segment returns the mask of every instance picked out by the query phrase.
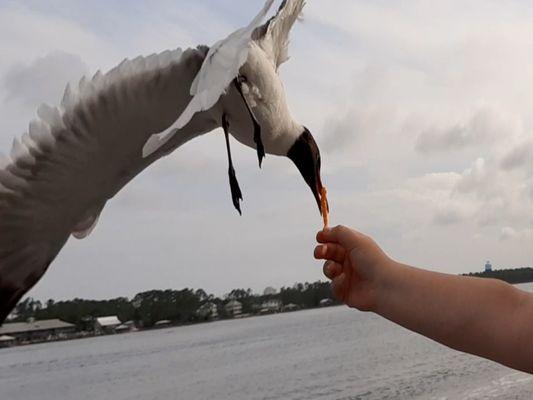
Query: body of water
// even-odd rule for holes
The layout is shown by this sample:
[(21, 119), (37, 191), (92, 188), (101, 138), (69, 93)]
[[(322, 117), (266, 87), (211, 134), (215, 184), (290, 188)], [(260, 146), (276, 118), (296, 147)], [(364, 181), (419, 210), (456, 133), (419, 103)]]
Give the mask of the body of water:
[(482, 359), (453, 351), (392, 324), (374, 315), (362, 313), (343, 307), (328, 308), (230, 321), (223, 321), (185, 327), (37, 345), (0, 350), (0, 400), (86, 400), (103, 399), (124, 400), (215, 399), (219, 400), (292, 399), (533, 399), (533, 376), (517, 372)]

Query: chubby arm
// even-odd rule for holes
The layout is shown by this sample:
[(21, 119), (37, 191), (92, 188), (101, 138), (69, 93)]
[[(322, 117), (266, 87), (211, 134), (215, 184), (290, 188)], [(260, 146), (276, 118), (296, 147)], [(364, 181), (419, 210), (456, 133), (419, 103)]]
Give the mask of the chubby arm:
[(529, 344), (533, 336), (533, 295), (500, 281), (458, 276), (432, 272), (401, 264), (389, 258), (370, 237), (344, 227), (340, 226), (319, 232), (317, 238), (320, 243), (315, 250), (315, 258), (327, 260), (324, 269), (325, 275), (332, 280), (332, 287), (335, 295), (349, 306), (365, 311), (372, 311), (402, 326), (457, 350), (477, 355), (526, 372), (533, 373), (533, 347)]

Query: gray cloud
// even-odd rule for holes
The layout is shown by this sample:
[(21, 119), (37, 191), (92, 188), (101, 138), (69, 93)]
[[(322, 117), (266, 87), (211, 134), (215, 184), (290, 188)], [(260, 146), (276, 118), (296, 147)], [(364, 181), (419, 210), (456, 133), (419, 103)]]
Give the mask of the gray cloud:
[(443, 226), (456, 224), (464, 221), (465, 217), (459, 210), (450, 207), (448, 208), (441, 208), (436, 212), (433, 220), (435, 224)]
[(365, 133), (361, 124), (363, 121), (359, 116), (357, 110), (353, 109), (345, 114), (344, 116), (332, 116), (326, 121), (324, 130), (326, 131), (322, 141), (323, 147), (327, 152), (336, 152), (345, 149), (349, 146), (356, 145), (357, 141), (361, 142)]
[(491, 110), (480, 110), (474, 114), (474, 116), (464, 124), (457, 124), (444, 129), (435, 128), (427, 130), (418, 136), (415, 147), (417, 151), (423, 154), (429, 154), (459, 150), (467, 147), (484, 145), (505, 136), (509, 129)]
[(459, 149), (465, 146), (470, 140), (468, 131), (462, 126), (457, 126), (444, 130), (433, 130), (422, 133), (419, 137), (416, 144), (416, 148), (419, 152), (427, 154), (435, 152)]
[(18, 101), (27, 107), (36, 108), (39, 104), (44, 102), (52, 104), (57, 104), (61, 97), (67, 82), (77, 82), (88, 70), (87, 66), (79, 56), (60, 51), (55, 51), (36, 59), (28, 65), (15, 65), (7, 72), (1, 80), (2, 87), (9, 101)]
[(529, 228), (517, 229), (508, 226), (501, 229), (500, 236), (500, 240), (503, 241), (521, 240), (525, 240), (529, 241), (533, 233), (533, 229)]
[(501, 167), (505, 170), (512, 170), (524, 167), (527, 164), (533, 160), (533, 142), (527, 142), (519, 145), (510, 150), (503, 158), (501, 162)]
[(492, 179), (491, 172), (487, 167), (485, 158), (480, 158), (475, 161), (471, 167), (464, 171), (463, 175), (456, 185), (456, 189), (460, 192), (465, 193), (476, 192), (480, 192), (484, 189), (491, 185), (495, 181)]

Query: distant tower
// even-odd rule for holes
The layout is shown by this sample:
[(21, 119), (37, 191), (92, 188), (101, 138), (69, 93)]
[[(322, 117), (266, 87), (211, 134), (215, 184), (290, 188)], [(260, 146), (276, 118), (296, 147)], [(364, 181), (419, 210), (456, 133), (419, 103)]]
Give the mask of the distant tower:
[(492, 270), (492, 263), (491, 265), (490, 261), (487, 261), (485, 265), (485, 272), (491, 272)]

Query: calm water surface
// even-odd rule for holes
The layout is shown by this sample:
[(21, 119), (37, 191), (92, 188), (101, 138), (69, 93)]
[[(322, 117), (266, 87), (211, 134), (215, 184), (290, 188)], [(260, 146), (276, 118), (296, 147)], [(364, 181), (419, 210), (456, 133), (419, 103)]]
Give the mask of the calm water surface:
[(111, 399), (115, 400), (192, 399), (246, 400), (253, 399), (533, 399), (533, 377), (475, 357), (455, 352), (409, 332), (373, 315), (360, 313), (343, 307), (330, 308), (231, 321), (224, 321), (194, 326), (0, 350), (0, 400), (60, 400)]

